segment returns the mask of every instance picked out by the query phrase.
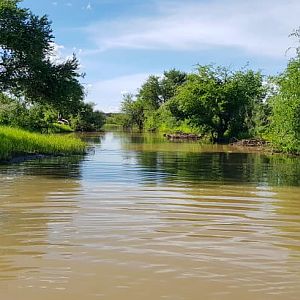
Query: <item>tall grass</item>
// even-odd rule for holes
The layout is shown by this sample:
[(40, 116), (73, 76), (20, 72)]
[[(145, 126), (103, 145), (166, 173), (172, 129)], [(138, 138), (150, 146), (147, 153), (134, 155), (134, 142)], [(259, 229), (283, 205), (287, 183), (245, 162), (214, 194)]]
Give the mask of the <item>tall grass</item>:
[(19, 155), (36, 154), (62, 155), (73, 154), (84, 154), (86, 146), (84, 142), (74, 137), (66, 136), (41, 134), (33, 133), (19, 129), (7, 127), (0, 126), (0, 161), (7, 160)]

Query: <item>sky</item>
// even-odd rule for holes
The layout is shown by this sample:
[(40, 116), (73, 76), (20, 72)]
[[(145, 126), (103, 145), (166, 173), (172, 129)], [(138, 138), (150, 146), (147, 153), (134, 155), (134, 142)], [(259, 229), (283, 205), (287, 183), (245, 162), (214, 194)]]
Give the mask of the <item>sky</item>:
[(82, 81), (87, 91), (86, 101), (96, 103), (96, 108), (106, 112), (115, 112), (119, 110), (123, 94), (129, 92), (134, 94), (150, 74), (161, 76), (165, 70), (173, 68), (188, 72), (194, 71), (197, 64), (215, 64), (237, 69), (247, 66), (252, 69), (259, 70), (266, 75), (274, 75), (282, 72), (292, 54), (296, 41), (288, 35), (300, 26), (300, 0), (143, 0), (23, 0), (20, 6), (29, 8), (37, 15), (47, 15), (51, 21), (55, 40), (55, 57), (65, 59), (75, 53), (80, 61), (80, 71), (86, 74)]

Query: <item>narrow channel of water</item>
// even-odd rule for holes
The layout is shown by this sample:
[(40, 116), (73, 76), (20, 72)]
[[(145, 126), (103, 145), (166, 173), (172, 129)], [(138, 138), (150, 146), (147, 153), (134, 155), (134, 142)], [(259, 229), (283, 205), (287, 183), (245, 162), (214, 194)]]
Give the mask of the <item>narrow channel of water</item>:
[(119, 133), (107, 133), (103, 135), (86, 137), (95, 149), (84, 157), (60, 158), (47, 159), (0, 167), (0, 300), (38, 300), (43, 299), (86, 300), (103, 299), (107, 300), (202, 299), (238, 300), (243, 299), (300, 299), (300, 158), (280, 156), (267, 156), (260, 153), (250, 153), (227, 146), (201, 145), (197, 143), (169, 143), (153, 135), (134, 135)]

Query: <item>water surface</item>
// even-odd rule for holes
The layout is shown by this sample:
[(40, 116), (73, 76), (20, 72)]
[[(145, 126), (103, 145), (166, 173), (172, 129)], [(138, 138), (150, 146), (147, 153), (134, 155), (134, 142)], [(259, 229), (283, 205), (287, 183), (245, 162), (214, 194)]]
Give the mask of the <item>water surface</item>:
[(226, 146), (212, 146), (195, 143), (170, 143), (152, 135), (145, 136), (134, 134), (108, 133), (104, 135), (85, 137), (94, 147), (86, 157), (56, 158), (26, 162), (18, 165), (0, 166), (0, 300), (19, 300), (62, 299), (66, 300), (123, 299), (240, 299), (300, 299), (300, 158), (280, 156), (268, 156)]

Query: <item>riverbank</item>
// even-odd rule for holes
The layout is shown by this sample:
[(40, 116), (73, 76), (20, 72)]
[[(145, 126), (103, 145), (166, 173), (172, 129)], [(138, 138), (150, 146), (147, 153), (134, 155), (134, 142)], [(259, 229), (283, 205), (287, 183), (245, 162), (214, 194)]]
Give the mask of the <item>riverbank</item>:
[(35, 156), (40, 157), (44, 155), (64, 155), (81, 154), (85, 153), (86, 145), (84, 142), (77, 138), (70, 136), (64, 136), (33, 133), (20, 129), (0, 126), (0, 162), (10, 161), (19, 157), (31, 157)]

